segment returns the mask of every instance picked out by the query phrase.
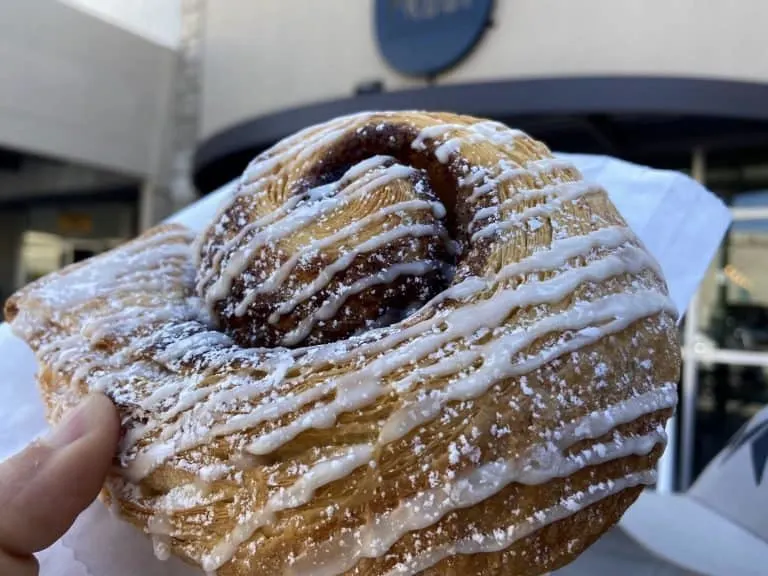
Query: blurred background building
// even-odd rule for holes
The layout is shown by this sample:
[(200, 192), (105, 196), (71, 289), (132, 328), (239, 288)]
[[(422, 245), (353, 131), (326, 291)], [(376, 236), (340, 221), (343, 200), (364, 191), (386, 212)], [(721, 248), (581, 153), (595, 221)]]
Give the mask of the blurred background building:
[(530, 0), (208, 0), (4, 0), (0, 4), (0, 298), (27, 281), (120, 243), (186, 204), (234, 179), (255, 154), (302, 126), (358, 110), (402, 108), (444, 109), (494, 118), (526, 130), (559, 151), (605, 154), (652, 166), (685, 171), (705, 183), (732, 207), (735, 222), (687, 315), (684, 328), (687, 365), (682, 382), (676, 487), (684, 489), (741, 423), (768, 401), (768, 62), (765, 58), (768, 4), (759, 0), (731, 3), (648, 0), (641, 2)]

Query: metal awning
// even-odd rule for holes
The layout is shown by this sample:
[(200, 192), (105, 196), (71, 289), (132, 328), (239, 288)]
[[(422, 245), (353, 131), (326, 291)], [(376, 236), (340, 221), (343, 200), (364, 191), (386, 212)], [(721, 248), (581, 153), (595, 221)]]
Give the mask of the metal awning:
[[(458, 85), (437, 85), (420, 89), (359, 94), (346, 98), (303, 106), (252, 119), (218, 133), (200, 144), (195, 155), (194, 172), (195, 184), (202, 193), (208, 193), (236, 177), (254, 156), (280, 139), (306, 126), (341, 115), (364, 110), (413, 109), (447, 110), (496, 119), (526, 131), (557, 151), (603, 154), (661, 168), (689, 169), (692, 149), (706, 150), (708, 170), (731, 169), (768, 160), (768, 84), (686, 78), (634, 77), (595, 77), (510, 80)], [(745, 185), (745, 189), (768, 186), (768, 175), (763, 183)]]

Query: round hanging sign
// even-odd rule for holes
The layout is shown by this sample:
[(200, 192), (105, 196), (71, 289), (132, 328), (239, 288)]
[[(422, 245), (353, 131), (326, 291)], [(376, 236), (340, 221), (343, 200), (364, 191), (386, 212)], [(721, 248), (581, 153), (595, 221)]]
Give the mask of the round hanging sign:
[(489, 23), (494, 0), (377, 0), (375, 6), (375, 29), (379, 48), (383, 56), (392, 67), (404, 74), (422, 76), (431, 76), (455, 65), (468, 55), (481, 38)]

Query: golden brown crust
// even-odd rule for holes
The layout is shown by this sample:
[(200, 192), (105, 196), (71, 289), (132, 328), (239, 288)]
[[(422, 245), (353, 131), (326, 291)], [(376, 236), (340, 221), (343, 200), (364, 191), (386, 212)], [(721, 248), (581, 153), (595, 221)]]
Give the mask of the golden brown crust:
[[(210, 230), (197, 237), (181, 225), (164, 226), (108, 254), (38, 281), (14, 296), (5, 307), (15, 331), (29, 342), (41, 361), (40, 382), (52, 420), (91, 389), (105, 390), (119, 407), (126, 427), (119, 470), (106, 484), (106, 497), (122, 517), (151, 534), (159, 555), (170, 552), (222, 575), (289, 574), (541, 574), (567, 564), (617, 521), (652, 475), (664, 442), (664, 427), (674, 405), (680, 363), (674, 312), (658, 269), (600, 188), (584, 183), (575, 168), (553, 159), (544, 145), (495, 123), (450, 114), (380, 113), (337, 119), (280, 143), (249, 166), (240, 189), (258, 184), (273, 192), (261, 197), (249, 191), (228, 201)], [(446, 209), (447, 230), (461, 245), (451, 286), (402, 321), (333, 343), (306, 348), (241, 348), (211, 326), (203, 300), (228, 269), (233, 287), (218, 285), (223, 299), (236, 298), (238, 273), (266, 264), (242, 247), (216, 262), (216, 254), (249, 223), (269, 215), (296, 194), (336, 181), (352, 168), (356, 183), (379, 182), (359, 200), (385, 199), (366, 215), (403, 201), (422, 201), (413, 183), (424, 177)], [(285, 226), (281, 242), (303, 247), (326, 234), (307, 234), (284, 214), (262, 228)], [(319, 257), (315, 264), (288, 270), (300, 284), (332, 264)], [(348, 205), (333, 205), (333, 234), (356, 221)], [(307, 308), (285, 325), (276, 323), (265, 341), (285, 336), (313, 312)], [(390, 229), (372, 223), (366, 232), (371, 239), (410, 224), (393, 215)], [(261, 317), (296, 294), (268, 293)], [(416, 242), (412, 255), (442, 260), (433, 244)], [(369, 260), (355, 280), (333, 275), (341, 288), (375, 273)], [(372, 318), (351, 295), (345, 304), (362, 319)], [(414, 225), (436, 225), (442, 218), (426, 210)], [(372, 167), (358, 164), (378, 154), (395, 158)], [(320, 340), (346, 334), (344, 330), (311, 332)], [(239, 204), (249, 211), (244, 225), (233, 217)], [(287, 260), (266, 260), (271, 274)], [(242, 257), (246, 266), (230, 265), (230, 256)], [(203, 256), (196, 270), (192, 247)], [(204, 282), (206, 265), (216, 273)]]

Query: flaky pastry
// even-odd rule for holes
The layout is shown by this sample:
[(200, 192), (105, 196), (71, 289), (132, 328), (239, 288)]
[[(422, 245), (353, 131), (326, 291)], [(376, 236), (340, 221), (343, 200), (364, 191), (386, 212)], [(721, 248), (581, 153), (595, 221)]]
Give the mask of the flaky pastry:
[(39, 357), (41, 389), (52, 420), (91, 391), (104, 391), (120, 409), (124, 430), (119, 459), (102, 492), (116, 514), (150, 535), (159, 558), (174, 554), (208, 572), (224, 575), (407, 575), (412, 574), (539, 575), (569, 563), (619, 519), (645, 485), (652, 484), (666, 438), (663, 429), (674, 408), (680, 363), (675, 311), (660, 270), (599, 186), (584, 181), (573, 165), (553, 157), (544, 145), (497, 122), (450, 114), (401, 112), (355, 114), (310, 127), (276, 145), (253, 160), (206, 230), (196, 233), (179, 224), (162, 225), (110, 252), (41, 279), (15, 294), (6, 305), (6, 316)]

